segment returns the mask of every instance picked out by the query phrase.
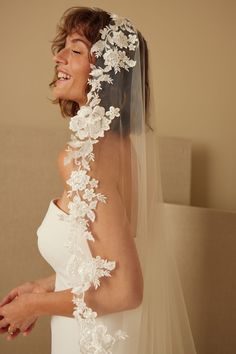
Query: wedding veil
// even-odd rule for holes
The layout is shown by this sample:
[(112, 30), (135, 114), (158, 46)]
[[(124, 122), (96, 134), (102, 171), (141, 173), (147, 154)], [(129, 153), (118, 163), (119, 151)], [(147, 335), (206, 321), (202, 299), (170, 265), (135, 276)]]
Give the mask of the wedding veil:
[[(64, 217), (71, 225), (71, 232), (67, 245), (71, 255), (67, 267), (73, 293), (75, 308), (74, 315), (78, 322), (80, 333), (80, 353), (115, 353), (119, 341), (128, 342), (131, 336), (130, 327), (135, 327), (135, 345), (130, 349), (129, 354), (196, 354), (182, 289), (168, 231), (168, 225), (162, 198), (161, 179), (157, 140), (156, 121), (159, 117), (153, 117), (153, 95), (148, 78), (148, 57), (147, 44), (141, 33), (127, 19), (108, 12), (110, 21), (100, 32), (100, 38), (92, 45), (91, 52), (96, 58), (95, 64), (91, 64), (91, 70), (88, 85), (87, 101), (70, 120), (71, 138), (69, 142), (65, 164), (73, 163), (73, 170), (67, 182), (70, 214)], [(109, 283), (116, 272), (126, 273), (128, 278), (132, 270), (137, 272), (137, 278), (143, 287), (143, 297), (137, 300), (137, 316), (133, 324), (132, 310), (126, 311), (122, 325), (115, 333), (109, 328), (99, 322), (96, 312), (87, 306), (84, 297), (87, 290), (92, 286), (98, 291), (105, 281)], [(121, 245), (133, 244), (137, 252), (139, 264), (130, 264), (128, 258), (126, 264), (113, 259), (111, 253), (103, 257), (94, 254), (92, 258), (84, 254), (78, 245), (77, 238), (82, 238), (91, 247), (93, 242), (99, 242), (104, 237), (107, 241), (108, 250), (110, 242), (115, 242), (123, 252), (127, 252)], [(99, 235), (99, 222), (105, 225), (106, 235)], [(91, 7), (91, 14), (102, 10)], [(138, 274), (139, 266), (142, 271), (142, 277)], [(133, 288), (138, 285), (132, 284)]]

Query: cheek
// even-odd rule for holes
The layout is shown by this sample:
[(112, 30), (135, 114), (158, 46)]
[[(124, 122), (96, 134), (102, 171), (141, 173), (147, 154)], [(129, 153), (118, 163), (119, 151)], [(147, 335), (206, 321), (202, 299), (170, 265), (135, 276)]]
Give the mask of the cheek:
[(88, 80), (90, 71), (91, 71), (90, 64), (89, 62), (84, 62), (82, 66), (82, 64), (75, 70), (74, 81), (79, 84), (86, 85)]
[(88, 79), (91, 69), (90, 66), (90, 62), (86, 63), (84, 70), (85, 77)]

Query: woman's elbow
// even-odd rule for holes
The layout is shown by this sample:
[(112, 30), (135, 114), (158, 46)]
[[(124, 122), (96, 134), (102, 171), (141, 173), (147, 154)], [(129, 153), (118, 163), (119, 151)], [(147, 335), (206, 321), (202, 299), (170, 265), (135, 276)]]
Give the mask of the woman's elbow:
[(132, 297), (129, 302), (130, 306), (129, 305), (129, 309), (134, 309), (138, 307), (142, 304), (143, 296), (142, 294), (137, 294), (133, 296)]
[(126, 310), (134, 309), (140, 306), (143, 300), (143, 288), (141, 287), (133, 286), (135, 287), (131, 287), (124, 292), (122, 299), (122, 305), (125, 311)]

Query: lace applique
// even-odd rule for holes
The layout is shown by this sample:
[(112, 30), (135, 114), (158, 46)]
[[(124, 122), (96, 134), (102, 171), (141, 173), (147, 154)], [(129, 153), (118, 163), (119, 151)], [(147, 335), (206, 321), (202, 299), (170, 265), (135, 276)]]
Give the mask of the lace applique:
[(112, 79), (108, 72), (112, 71), (116, 74), (122, 69), (128, 70), (135, 66), (136, 62), (128, 57), (124, 48), (133, 52), (138, 44), (137, 33), (129, 21), (114, 14), (110, 14), (111, 20), (110, 25), (101, 30), (101, 39), (92, 46), (91, 50), (96, 56), (104, 58), (104, 65), (97, 67), (91, 64), (91, 69), (89, 83), (91, 88), (87, 96), (87, 103), (78, 110), (76, 115), (71, 118), (69, 126), (72, 132), (70, 142), (68, 143), (67, 156), (64, 161), (65, 166), (73, 159), (78, 170), (73, 170), (67, 183), (71, 188), (67, 194), (72, 200), (68, 205), (69, 214), (60, 217), (69, 222), (71, 227), (66, 246), (71, 254), (67, 266), (67, 270), (72, 289), (74, 308), (73, 314), (79, 325), (80, 333), (80, 352), (84, 354), (111, 354), (115, 341), (127, 339), (128, 334), (119, 329), (112, 335), (108, 333), (107, 327), (96, 323), (97, 313), (87, 306), (84, 300), (84, 294), (92, 285), (97, 289), (100, 285), (100, 277), (109, 277), (116, 266), (116, 262), (103, 259), (99, 256), (90, 258), (85, 255), (80, 246), (79, 238), (95, 241), (94, 237), (89, 229), (89, 222), (93, 222), (96, 218), (95, 211), (98, 202), (106, 203), (107, 196), (95, 192), (100, 182), (86, 173), (90, 170), (90, 161), (94, 161), (93, 145), (97, 143), (99, 138), (104, 136), (104, 132), (110, 129), (110, 125), (113, 119), (120, 116), (120, 109), (112, 106), (106, 111), (104, 107), (99, 105), (101, 101), (99, 94), (103, 81), (112, 84)]

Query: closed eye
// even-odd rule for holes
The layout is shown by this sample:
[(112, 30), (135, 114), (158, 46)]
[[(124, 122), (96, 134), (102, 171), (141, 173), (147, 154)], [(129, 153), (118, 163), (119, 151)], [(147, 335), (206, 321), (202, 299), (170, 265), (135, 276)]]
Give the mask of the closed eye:
[(77, 54), (80, 54), (82, 52), (78, 51), (73, 50), (71, 51)]

